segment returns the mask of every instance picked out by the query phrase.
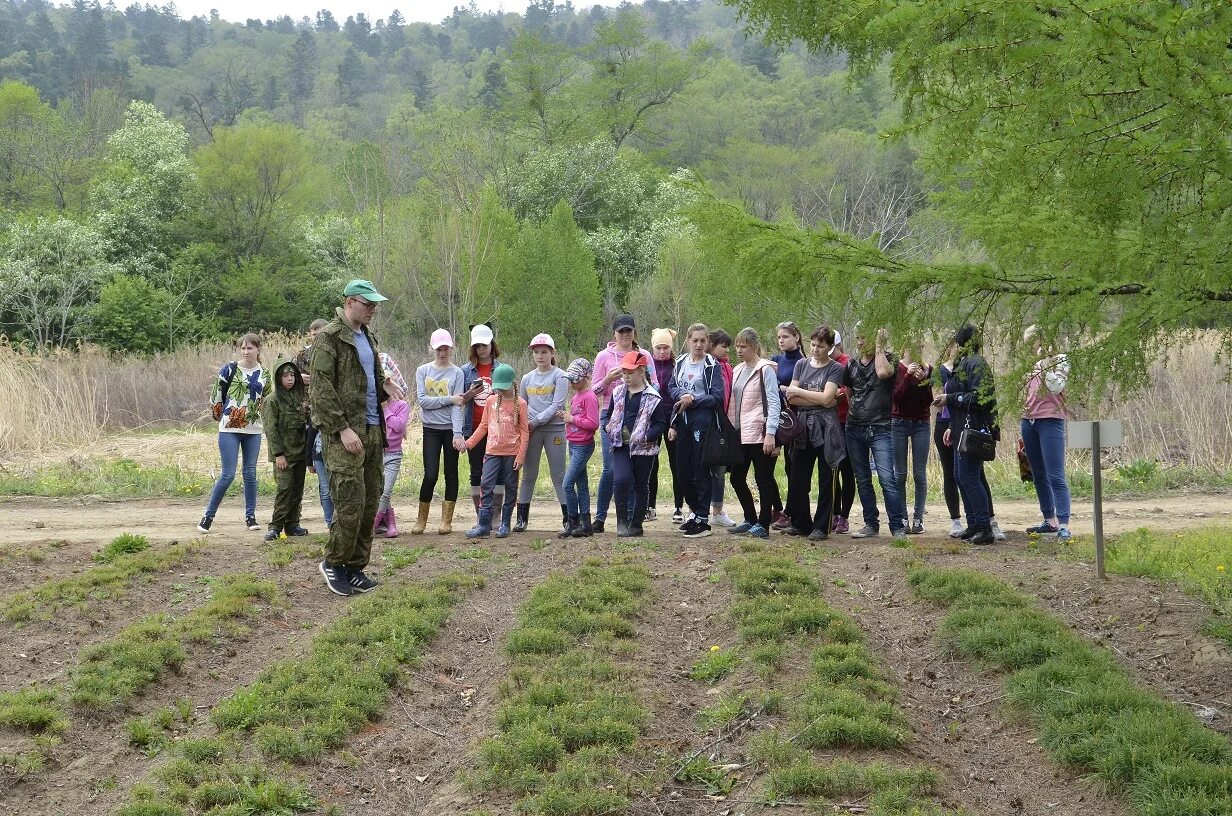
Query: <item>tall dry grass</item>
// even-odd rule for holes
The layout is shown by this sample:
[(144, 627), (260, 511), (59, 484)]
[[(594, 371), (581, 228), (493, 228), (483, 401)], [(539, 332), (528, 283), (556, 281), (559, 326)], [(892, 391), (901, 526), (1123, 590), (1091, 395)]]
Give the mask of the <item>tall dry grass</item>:
[[(0, 461), (34, 460), (69, 450), (80, 451), (99, 444), (109, 434), (140, 429), (158, 430), (208, 426), (208, 394), (219, 365), (236, 357), (231, 343), (214, 343), (147, 358), (119, 357), (91, 348), (70, 352), (29, 353), (0, 343)], [(1126, 445), (1110, 455), (1114, 463), (1146, 458), (1164, 465), (1225, 472), (1232, 469), (1232, 384), (1227, 366), (1217, 362), (1215, 338), (1200, 337), (1155, 371), (1150, 387), (1124, 399), (1104, 401), (1099, 416), (1126, 420)], [(295, 353), (303, 340), (294, 336), (268, 336), (262, 355), (267, 362)], [(425, 349), (383, 348), (394, 356), (406, 377), (428, 357)], [(528, 353), (514, 347), (501, 356), (522, 374), (531, 366)], [(1017, 421), (1007, 416), (1004, 428), (1007, 440), (1017, 442)]]

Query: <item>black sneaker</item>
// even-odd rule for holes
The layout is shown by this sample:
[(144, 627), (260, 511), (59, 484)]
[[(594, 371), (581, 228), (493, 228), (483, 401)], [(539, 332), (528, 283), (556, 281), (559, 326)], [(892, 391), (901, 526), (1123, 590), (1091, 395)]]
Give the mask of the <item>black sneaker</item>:
[(712, 532), (710, 523), (699, 521), (694, 518), (692, 530), (684, 532), (684, 537), (689, 538), (698, 538), (710, 536)]
[(247, 529), (253, 531), (257, 531), (262, 529), (261, 525), (257, 522), (256, 518), (252, 516), (247, 516), (245, 522)]
[(319, 570), (324, 577), (329, 590), (335, 594), (342, 596), (349, 596), (355, 594), (355, 590), (351, 585), (345, 568), (331, 566), (325, 560), (319, 563)]
[(595, 519), (592, 523), (591, 529), (592, 533), (599, 534), (604, 532), (604, 519)]
[(278, 539), (280, 535), (280, 531), (276, 529), (271, 529), (267, 531), (264, 537), (264, 541), (268, 542), (273, 541)]
[(298, 525), (286, 528), (285, 532), (289, 536), (305, 536), (309, 534), (309, 531)]
[(197, 526), (197, 531), (204, 533), (209, 533), (214, 518), (210, 516), (203, 516), (203, 517)]
[(363, 593), (369, 592), (379, 586), (377, 582), (368, 577), (362, 570), (355, 570), (347, 568), (347, 573), (350, 586), (356, 591)]

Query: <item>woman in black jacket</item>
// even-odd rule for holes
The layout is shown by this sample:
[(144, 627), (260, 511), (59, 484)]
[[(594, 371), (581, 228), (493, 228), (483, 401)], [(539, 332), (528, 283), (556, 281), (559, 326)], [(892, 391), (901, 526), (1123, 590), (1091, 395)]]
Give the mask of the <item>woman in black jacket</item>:
[(958, 330), (954, 338), (957, 351), (952, 374), (946, 383), (944, 393), (936, 398), (934, 405), (948, 407), (951, 419), (950, 428), (945, 431), (943, 442), (954, 449), (954, 473), (967, 513), (967, 528), (960, 537), (974, 545), (992, 544), (994, 540), (989, 497), (983, 485), (983, 459), (962, 453), (957, 446), (964, 428), (992, 433), (996, 426), (997, 409), (994, 380), (990, 367), (981, 353), (981, 342), (974, 326), (967, 324)]

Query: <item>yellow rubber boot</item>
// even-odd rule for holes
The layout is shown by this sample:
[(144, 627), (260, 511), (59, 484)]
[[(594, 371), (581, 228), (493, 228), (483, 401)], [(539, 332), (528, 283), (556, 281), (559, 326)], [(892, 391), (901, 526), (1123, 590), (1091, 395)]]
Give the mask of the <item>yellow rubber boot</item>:
[(418, 515), (416, 520), (412, 526), (410, 531), (412, 535), (424, 534), (430, 510), (431, 502), (421, 502), (418, 505)]
[(437, 531), (439, 534), (444, 535), (452, 533), (452, 524), (455, 507), (455, 502), (451, 501), (444, 501), (442, 505), (442, 512), (441, 521)]

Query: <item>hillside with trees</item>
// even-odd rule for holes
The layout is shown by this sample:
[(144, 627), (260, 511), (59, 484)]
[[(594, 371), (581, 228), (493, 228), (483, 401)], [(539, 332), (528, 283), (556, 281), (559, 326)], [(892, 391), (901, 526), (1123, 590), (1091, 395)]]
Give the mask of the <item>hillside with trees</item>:
[(340, 21), (326, 8), (302, 19), (250, 20), (245, 24), (178, 15), (175, 8), (5, 1), (0, 8), (0, 324), (13, 340), (64, 347), (85, 340), (118, 350), (150, 352), (249, 329), (297, 329), (331, 308), (341, 279), (370, 276), (394, 298), (383, 316), (383, 332), (397, 340), (478, 321), (552, 327), (566, 346), (582, 349), (601, 339), (603, 315), (624, 308), (671, 326), (701, 314), (732, 326), (771, 321), (786, 312), (802, 317), (826, 317), (824, 305), (807, 303), (702, 241), (688, 213), (694, 203), (713, 194), (738, 203), (753, 217), (837, 228), (895, 254), (919, 256), (951, 251), (952, 234), (927, 208), (927, 189), (908, 143), (885, 144), (877, 135), (898, 115), (883, 69), (851, 79), (842, 55), (815, 55), (800, 47), (773, 48), (746, 33), (732, 8), (698, 0), (588, 8), (537, 0), (521, 14), (487, 14), (460, 8), (440, 24), (408, 24), (396, 9), (377, 21), (359, 14)]

